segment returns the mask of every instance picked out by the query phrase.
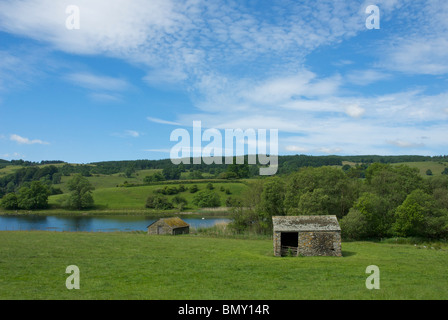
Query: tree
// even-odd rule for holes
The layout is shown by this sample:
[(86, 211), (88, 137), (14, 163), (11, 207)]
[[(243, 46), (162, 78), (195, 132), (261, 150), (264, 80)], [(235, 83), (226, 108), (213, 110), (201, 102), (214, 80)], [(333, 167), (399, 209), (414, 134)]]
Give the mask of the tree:
[(163, 169), (162, 172), (163, 175), (166, 180), (179, 180), (181, 175), (181, 169), (178, 167), (171, 166), (173, 167), (168, 167)]
[(166, 180), (165, 179), (165, 178), (161, 172), (156, 172), (155, 174), (149, 175), (144, 178), (144, 183), (148, 184), (152, 182), (157, 182)]
[(68, 188), (71, 192), (68, 198), (67, 203), (67, 207), (74, 209), (81, 210), (93, 207), (94, 205), (94, 201), (92, 195), (92, 191), (95, 189), (89, 181), (81, 174), (75, 174), (71, 180), (69, 180), (67, 184)]
[(179, 195), (177, 195), (173, 197), (172, 201), (173, 205), (175, 205), (179, 210), (183, 210), (184, 208), (188, 203), (188, 201), (183, 197)]
[(298, 206), (298, 211), (300, 215), (326, 215), (330, 214), (329, 209), (331, 206), (331, 200), (330, 196), (326, 194), (325, 190), (321, 188), (317, 188), (312, 191), (310, 191), (303, 194), (300, 198)]
[(18, 202), (17, 195), (14, 193), (8, 193), (10, 194), (6, 194), (2, 199), (0, 203), (0, 207), (7, 210), (14, 210), (18, 209)]
[(343, 238), (347, 239), (356, 240), (360, 240), (366, 237), (368, 230), (368, 226), (367, 221), (365, 217), (361, 212), (353, 208), (349, 210), (347, 215), (343, 217), (340, 221), (341, 233)]
[(29, 187), (25, 185), (19, 189), (17, 197), (18, 205), (20, 209), (30, 210), (37, 209), (44, 209), (48, 207), (48, 199), (49, 191), (46, 185), (39, 181), (32, 181)]
[(448, 168), (444, 168), (444, 169), (441, 174), (446, 175), (448, 175)]
[(368, 192), (364, 192), (355, 203), (353, 208), (357, 210), (362, 214), (366, 221), (367, 225), (366, 236), (369, 237), (382, 237), (390, 235), (390, 229), (394, 219), (392, 210), (390, 208), (390, 204), (385, 198), (378, 195), (374, 193)]
[(173, 208), (173, 205), (169, 202), (167, 197), (159, 194), (152, 194), (147, 197), (146, 204), (146, 208), (150, 208), (160, 210), (168, 210)]
[(206, 190), (201, 191), (196, 194), (193, 199), (193, 204), (194, 204), (201, 208), (208, 207), (218, 207), (221, 205), (221, 201), (219, 195), (215, 192), (211, 190), (206, 189)]
[(394, 233), (399, 236), (407, 237), (408, 236), (416, 236), (436, 238), (446, 236), (448, 231), (448, 210), (445, 208), (438, 208), (437, 202), (433, 196), (420, 189), (417, 189), (407, 196), (406, 200), (396, 209), (396, 220), (393, 226)]
[(277, 177), (273, 177), (268, 179), (263, 186), (263, 190), (261, 194), (261, 199), (260, 208), (259, 212), (265, 229), (270, 230), (272, 226), (272, 216), (281, 216), (286, 214), (284, 207), (285, 191), (285, 184), (282, 179)]
[(426, 171), (426, 175), (431, 176), (433, 175), (432, 171), (429, 169)]
[(197, 184), (193, 185), (189, 188), (189, 192), (192, 193), (196, 193), (199, 189), (197, 185), (195, 185)]

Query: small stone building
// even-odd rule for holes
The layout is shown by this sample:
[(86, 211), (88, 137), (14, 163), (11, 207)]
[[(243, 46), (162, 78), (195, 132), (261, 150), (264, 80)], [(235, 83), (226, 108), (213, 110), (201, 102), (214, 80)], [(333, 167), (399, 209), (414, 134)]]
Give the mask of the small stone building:
[(274, 256), (285, 256), (289, 255), (296, 256), (342, 256), (341, 249), (341, 230), (336, 216), (332, 215), (322, 215), (318, 216), (276, 216), (272, 217), (273, 221), (273, 234)]
[(170, 235), (189, 234), (189, 224), (177, 217), (173, 217), (171, 218), (162, 218), (148, 226), (148, 234), (159, 235)]

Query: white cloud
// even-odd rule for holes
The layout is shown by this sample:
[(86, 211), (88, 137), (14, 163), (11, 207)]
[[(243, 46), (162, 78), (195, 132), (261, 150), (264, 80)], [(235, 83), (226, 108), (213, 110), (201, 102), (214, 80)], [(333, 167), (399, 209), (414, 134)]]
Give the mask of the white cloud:
[(396, 139), (398, 140), (388, 140), (387, 143), (398, 147), (401, 148), (421, 148), (425, 146), (423, 143), (417, 143)]
[(38, 144), (47, 145), (50, 143), (40, 140), (36, 139), (32, 140), (28, 139), (29, 138), (22, 137), (16, 134), (12, 134), (11, 136), (10, 134), (10, 140), (13, 141), (17, 142), (19, 144)]
[(347, 106), (345, 110), (346, 114), (353, 118), (360, 118), (365, 113), (365, 109), (356, 104), (352, 105)]
[(356, 85), (365, 86), (378, 81), (383, 80), (390, 78), (390, 75), (384, 72), (382, 72), (375, 70), (356, 70), (358, 71), (353, 71), (348, 74), (347, 76), (347, 80), (351, 83)]
[(140, 132), (133, 130), (125, 130), (124, 132), (118, 133), (114, 133), (110, 135), (118, 137), (122, 138), (126, 138), (128, 137), (135, 138), (139, 138), (142, 134)]
[(163, 124), (174, 125), (181, 125), (181, 124), (177, 122), (169, 121), (157, 118), (151, 117), (147, 117), (147, 120), (151, 122)]
[(326, 147), (322, 147), (318, 149), (318, 152), (329, 154), (337, 154), (341, 152), (342, 150), (341, 148), (337, 147), (331, 147), (333, 148)]
[(0, 157), (0, 158), (11, 159), (17, 159), (21, 158), (20, 159), (26, 158), (25, 156), (19, 153), (15, 152), (11, 154), (7, 153), (5, 154), (1, 154)]
[(150, 152), (166, 153), (170, 153), (172, 151), (169, 149), (146, 149), (143, 151)]
[(127, 130), (126, 129), (125, 134), (128, 136), (136, 138), (140, 137), (140, 133), (136, 131), (132, 130)]
[(293, 145), (289, 145), (285, 147), (285, 150), (290, 152), (305, 153), (309, 151), (309, 149), (302, 147)]
[(67, 75), (66, 79), (71, 82), (79, 86), (89, 89), (94, 90), (117, 91), (121, 91), (125, 90), (130, 87), (129, 83), (125, 80), (106, 76), (100, 76), (89, 73), (72, 73), (74, 74)]
[(103, 103), (118, 102), (119, 102), (122, 100), (120, 96), (120, 95), (113, 94), (107, 93), (93, 93), (89, 94), (89, 96), (92, 100)]

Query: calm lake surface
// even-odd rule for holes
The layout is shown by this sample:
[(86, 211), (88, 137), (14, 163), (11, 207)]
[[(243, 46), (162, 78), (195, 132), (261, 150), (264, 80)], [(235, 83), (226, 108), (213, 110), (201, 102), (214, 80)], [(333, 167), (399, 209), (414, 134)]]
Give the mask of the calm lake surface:
[[(135, 216), (91, 216), (87, 217), (73, 216), (48, 216), (30, 215), (28, 216), (0, 216), (0, 231), (40, 230), (49, 231), (66, 231), (103, 232), (126, 231), (146, 231), (148, 225), (159, 219), (153, 217)], [(203, 218), (181, 218), (193, 228), (204, 227), (211, 227), (217, 223), (230, 222), (230, 219), (220, 218)]]

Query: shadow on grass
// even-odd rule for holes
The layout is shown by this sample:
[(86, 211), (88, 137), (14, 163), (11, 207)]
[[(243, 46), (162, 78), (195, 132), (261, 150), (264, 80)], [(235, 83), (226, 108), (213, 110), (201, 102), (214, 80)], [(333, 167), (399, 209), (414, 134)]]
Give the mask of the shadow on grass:
[(355, 252), (342, 250), (342, 257), (348, 257), (356, 255), (357, 253)]

